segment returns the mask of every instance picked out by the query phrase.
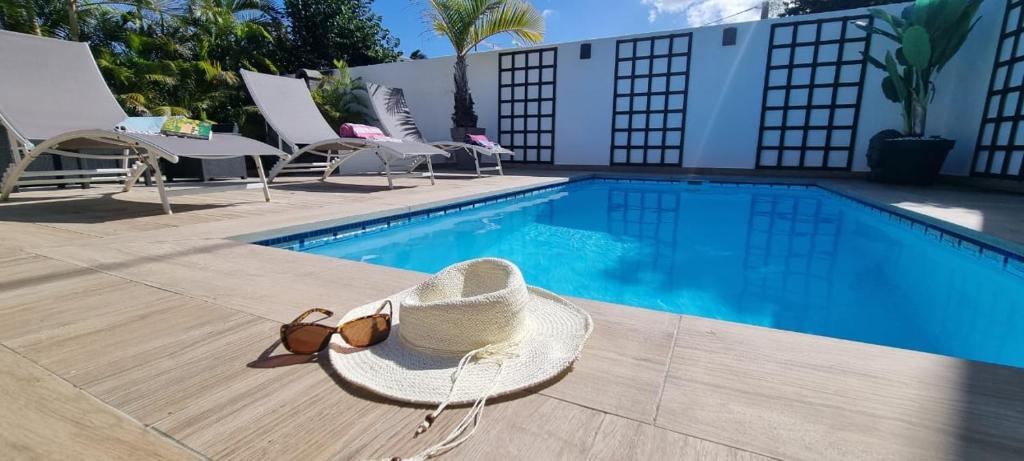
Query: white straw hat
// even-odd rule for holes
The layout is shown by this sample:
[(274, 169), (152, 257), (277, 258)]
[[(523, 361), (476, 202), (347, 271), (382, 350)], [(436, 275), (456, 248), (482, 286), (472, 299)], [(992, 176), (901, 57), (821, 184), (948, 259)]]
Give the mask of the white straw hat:
[[(543, 289), (527, 286), (518, 268), (504, 259), (483, 258), (452, 265), (418, 286), (390, 298), (398, 308), (394, 314), (389, 339), (368, 348), (351, 348), (339, 337), (334, 338), (329, 354), (332, 365), (342, 378), (357, 386), (398, 401), (440, 405), (427, 419), (417, 432), (424, 432), (447, 405), (474, 402), (474, 408), (448, 439), (421, 456), (425, 458), (439, 454), (465, 440), (456, 436), (475, 427), (487, 398), (508, 394), (535, 386), (560, 374), (576, 360), (592, 330), (592, 321), (589, 314), (568, 301)], [(341, 321), (373, 314), (379, 302), (351, 310)]]

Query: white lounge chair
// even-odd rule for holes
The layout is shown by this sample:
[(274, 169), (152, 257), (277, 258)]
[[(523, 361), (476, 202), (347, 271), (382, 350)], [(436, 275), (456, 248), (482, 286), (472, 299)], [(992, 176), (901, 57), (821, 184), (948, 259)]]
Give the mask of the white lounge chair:
[[(258, 157), (264, 155), (282, 157), (284, 153), (265, 144), (236, 135), (217, 134), (210, 140), (203, 140), (115, 131), (114, 127), (127, 117), (107, 86), (86, 44), (0, 31), (0, 125), (7, 130), (13, 161), (5, 170), (0, 183), (0, 200), (6, 201), (15, 188), (22, 186), (61, 184), (88, 184), (94, 182), (124, 182), (124, 191), (130, 190), (148, 168), (152, 169), (164, 211), (170, 215), (169, 196), (223, 191), (229, 189), (262, 189), (266, 201), (271, 200), (266, 178)], [(165, 188), (159, 165), (160, 158), (176, 164), (180, 157), (204, 159), (222, 159), (249, 156), (255, 157), (260, 182), (218, 183), (216, 187), (191, 186), (171, 189)], [(27, 171), (30, 164), (41, 155), (120, 161), (120, 168), (106, 168), (46, 171)]]
[[(393, 188), (393, 177), (424, 176), (413, 172), (421, 163), (426, 163), (431, 184), (435, 184), (431, 159), (433, 155), (450, 156), (445, 151), (423, 143), (398, 140), (373, 140), (339, 137), (319, 112), (306, 85), (303, 80), (264, 74), (243, 70), (241, 73), (247, 89), (267, 122), (277, 135), (280, 149), (288, 151), (288, 155), (277, 162), (270, 171), (269, 180), (273, 181), (279, 174), (294, 172), (320, 172), (324, 181), (347, 160), (364, 153), (376, 155), (382, 163), (384, 173), (387, 177), (389, 188)], [(294, 161), (304, 154), (313, 154), (325, 158), (322, 162), (298, 163)], [(404, 164), (406, 171), (398, 174), (393, 171), (398, 164)]]
[[(388, 136), (413, 142), (425, 143), (449, 152), (464, 151), (473, 157), (475, 165), (477, 176), (481, 176), (483, 171), (496, 171), (499, 175), (503, 175), (501, 160), (501, 155), (514, 156), (514, 152), (501, 147), (493, 149), (462, 142), (451, 141), (429, 142), (425, 140), (408, 106), (402, 89), (389, 87), (374, 83), (367, 83), (367, 87), (375, 114), (379, 122), (379, 126)], [(497, 166), (491, 167), (480, 167), (480, 157), (485, 155), (494, 157)]]

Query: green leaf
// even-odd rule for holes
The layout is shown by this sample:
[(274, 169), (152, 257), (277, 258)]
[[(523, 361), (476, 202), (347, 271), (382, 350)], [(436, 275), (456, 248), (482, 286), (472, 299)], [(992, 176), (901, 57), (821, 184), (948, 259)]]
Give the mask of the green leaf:
[(916, 25), (925, 25), (933, 15), (933, 11), (937, 8), (941, 8), (941, 4), (945, 2), (942, 0), (916, 0), (914, 4), (911, 17), (912, 23)]
[(898, 101), (908, 101), (908, 96), (907, 83), (900, 74), (896, 62), (891, 53), (887, 52), (885, 59), (886, 68), (893, 87), (895, 88), (898, 99)]
[(922, 26), (910, 26), (904, 33), (902, 39), (902, 50), (908, 61), (913, 67), (922, 68), (928, 67), (931, 59), (931, 42), (927, 31)]
[(891, 101), (897, 103), (901, 102), (899, 98), (899, 94), (893, 81), (890, 76), (889, 78), (888, 76), (883, 79), (882, 84), (882, 90), (885, 97)]
[(913, 3), (904, 8), (901, 12), (900, 18), (905, 22), (909, 22), (912, 21), (914, 7)]
[(891, 29), (897, 33), (903, 28), (905, 24), (903, 20), (892, 15), (886, 11), (881, 9), (870, 9), (869, 12), (875, 17), (881, 20), (891, 27)]
[(874, 26), (870, 26), (865, 24), (857, 23), (856, 26), (867, 33), (875, 34), (883, 36), (897, 43), (901, 43), (901, 39), (897, 35), (893, 33), (879, 28)]
[(860, 52), (866, 57), (868, 62), (873, 66), (881, 70), (886, 71), (886, 65), (873, 56), (867, 55), (866, 51)]
[(973, 30), (978, 21), (974, 17), (981, 3), (980, 0), (976, 0), (967, 5), (960, 13), (960, 15), (957, 19), (948, 29), (942, 46), (935, 49), (933, 63), (939, 72), (945, 65), (960, 49), (967, 38)]
[(909, 62), (906, 57), (902, 47), (899, 47), (895, 52), (895, 56), (897, 63), (903, 66), (908, 66)]

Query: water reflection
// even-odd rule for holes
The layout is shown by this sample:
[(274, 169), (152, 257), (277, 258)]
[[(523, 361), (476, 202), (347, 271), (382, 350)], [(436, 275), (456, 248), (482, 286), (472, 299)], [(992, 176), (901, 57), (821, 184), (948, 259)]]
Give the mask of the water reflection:
[(775, 194), (755, 194), (751, 197), (743, 263), (741, 294), (738, 308), (743, 315), (766, 319), (765, 325), (776, 326), (784, 324), (815, 323), (828, 320), (820, 317), (829, 315), (828, 307), (832, 301), (837, 249), (843, 223), (841, 210), (835, 200), (826, 201), (816, 196), (791, 196)]

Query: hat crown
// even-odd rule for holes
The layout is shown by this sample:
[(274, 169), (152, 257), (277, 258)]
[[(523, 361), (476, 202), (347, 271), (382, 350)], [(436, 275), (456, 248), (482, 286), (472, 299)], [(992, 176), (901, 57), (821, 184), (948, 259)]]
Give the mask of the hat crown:
[(414, 347), (437, 354), (461, 354), (493, 344), (516, 340), (524, 329), (526, 308), (530, 295), (520, 270), (510, 262), (499, 259), (478, 259), (448, 267), (429, 280), (414, 288), (401, 303), (399, 332), (402, 339)]

